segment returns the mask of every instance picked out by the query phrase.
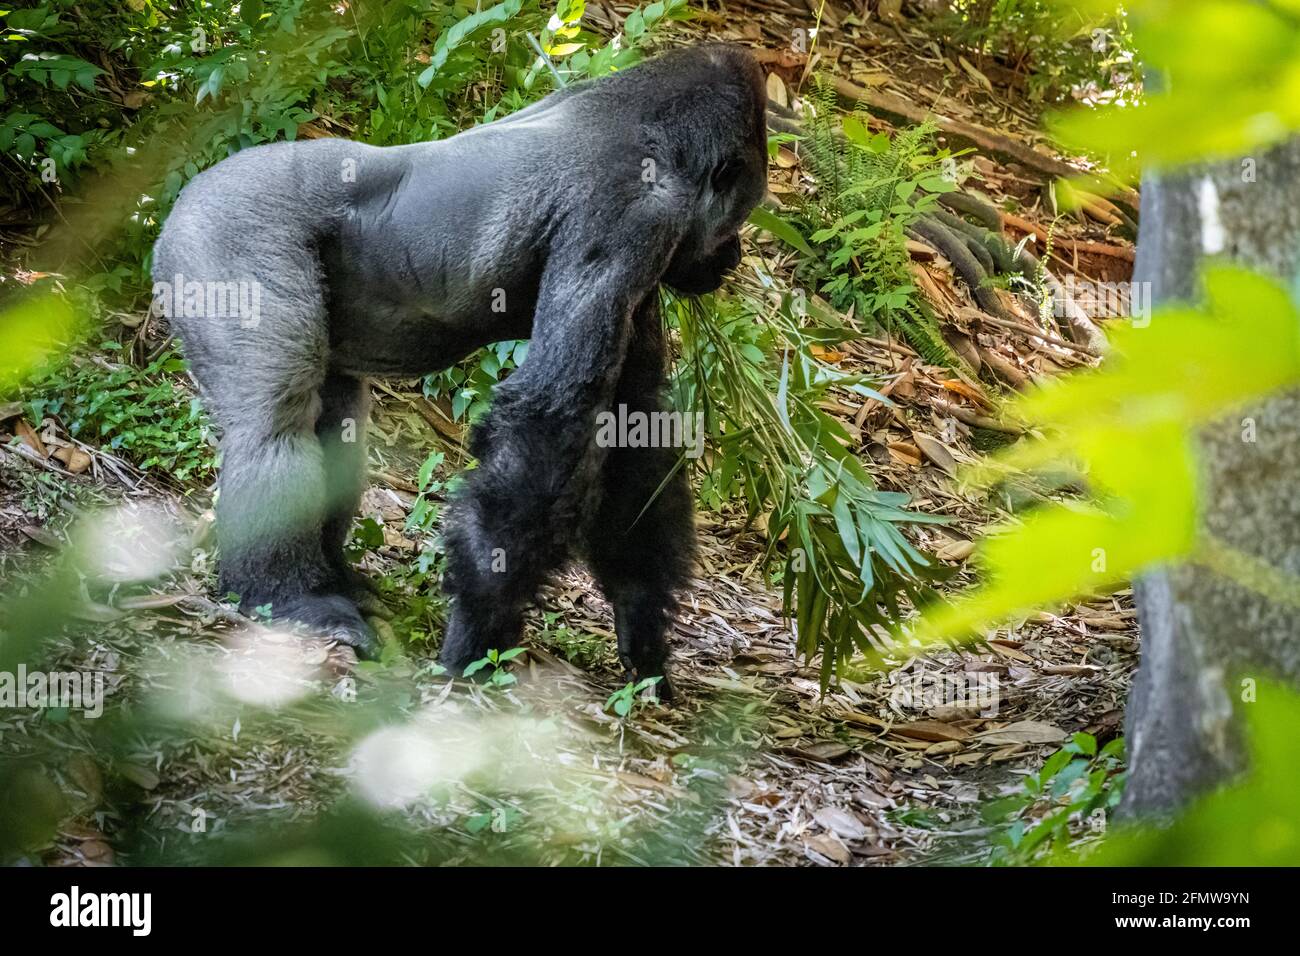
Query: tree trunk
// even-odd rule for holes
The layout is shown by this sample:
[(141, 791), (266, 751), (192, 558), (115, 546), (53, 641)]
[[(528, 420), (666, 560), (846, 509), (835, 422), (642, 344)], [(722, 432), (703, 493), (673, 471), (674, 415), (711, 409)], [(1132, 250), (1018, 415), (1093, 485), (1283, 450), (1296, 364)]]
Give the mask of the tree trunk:
[[(1130, 698), (1127, 733), (1130, 773), (1122, 809), (1124, 813), (1165, 812), (1244, 768), (1238, 724), (1241, 711), (1253, 698), (1250, 681), (1272, 675), (1300, 687), (1300, 608), (1281, 600), (1272, 600), (1197, 565), (1179, 565), (1148, 574), (1135, 586), (1142, 628), (1142, 660)], [(1142, 188), (1140, 230), (1134, 280), (1149, 283), (1154, 303), (1197, 299), (1200, 267), (1207, 254), (1216, 254), (1274, 276), (1295, 291), (1300, 270), (1300, 138), (1252, 157), (1203, 166), (1174, 175), (1145, 177)], [(1300, 578), (1300, 393), (1288, 393), (1255, 407), (1240, 410), (1203, 431), (1200, 437), (1203, 528), (1221, 543)]]

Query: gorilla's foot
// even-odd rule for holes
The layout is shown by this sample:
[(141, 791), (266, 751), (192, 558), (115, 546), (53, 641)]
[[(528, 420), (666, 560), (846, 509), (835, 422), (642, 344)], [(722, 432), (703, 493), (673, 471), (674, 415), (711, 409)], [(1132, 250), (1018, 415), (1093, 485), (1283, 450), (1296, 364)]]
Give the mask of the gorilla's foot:
[(354, 602), (340, 594), (316, 594), (302, 596), (272, 608), (273, 618), (301, 623), (321, 636), (352, 646), (360, 658), (373, 659), (378, 656), (379, 642), (373, 630), (365, 620)]
[(390, 620), (394, 618), (394, 612), (384, 603), (383, 596), (376, 585), (369, 577), (349, 566), (345, 566), (336, 570), (339, 591), (356, 605), (364, 615)]
[(473, 615), (466, 613), (459, 607), (453, 606), (444, 640), (439, 655), (439, 663), (453, 676), (461, 677), (467, 666), (486, 657), (488, 650), (505, 651), (515, 646), (519, 639), (519, 625), (509, 626), (493, 619), (492, 615)]
[(663, 660), (653, 664), (643, 664), (637, 667), (625, 659), (623, 663), (625, 670), (625, 681), (635, 684), (644, 679), (651, 678), (659, 678), (654, 685), (653, 691), (655, 696), (663, 703), (673, 703), (679, 699), (678, 692), (671, 677), (667, 660)]
[(662, 666), (658, 674), (651, 673), (647, 676), (657, 676), (661, 678), (654, 686), (654, 692), (660, 701), (666, 704), (676, 703), (680, 698), (679, 694), (669, 672), (667, 666)]

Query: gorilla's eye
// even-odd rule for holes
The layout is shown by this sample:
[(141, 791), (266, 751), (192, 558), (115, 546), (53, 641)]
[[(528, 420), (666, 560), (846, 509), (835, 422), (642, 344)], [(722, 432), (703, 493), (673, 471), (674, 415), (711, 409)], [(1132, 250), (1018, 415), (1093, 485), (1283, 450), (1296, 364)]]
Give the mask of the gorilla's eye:
[(726, 191), (736, 182), (744, 168), (742, 163), (733, 157), (728, 157), (717, 164), (711, 174), (710, 180), (713, 191), (720, 193)]

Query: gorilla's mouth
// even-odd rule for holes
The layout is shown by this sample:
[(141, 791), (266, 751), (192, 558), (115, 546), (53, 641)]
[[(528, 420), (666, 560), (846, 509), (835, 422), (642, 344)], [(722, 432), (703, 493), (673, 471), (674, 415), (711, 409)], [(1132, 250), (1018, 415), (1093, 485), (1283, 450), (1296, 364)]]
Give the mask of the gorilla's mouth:
[(741, 247), (738, 233), (717, 245), (713, 251), (700, 259), (670, 268), (663, 278), (665, 283), (679, 292), (691, 295), (699, 295), (714, 291), (721, 285), (725, 275), (741, 262)]
[(723, 273), (728, 272), (738, 266), (741, 260), (741, 246), (738, 232), (720, 245), (711, 258), (717, 259), (719, 267)]

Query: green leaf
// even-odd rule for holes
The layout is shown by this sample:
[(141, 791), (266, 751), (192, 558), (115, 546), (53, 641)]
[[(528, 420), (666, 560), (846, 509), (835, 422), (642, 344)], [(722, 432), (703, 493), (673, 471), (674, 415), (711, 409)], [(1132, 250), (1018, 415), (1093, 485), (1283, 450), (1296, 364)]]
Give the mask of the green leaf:
[(481, 670), (492, 662), (486, 657), (475, 661), (466, 666), (462, 672), (463, 676), (467, 677), (471, 676)]
[(523, 0), (503, 0), (505, 1), (462, 19), (438, 37), (429, 65), (417, 78), (417, 83), (423, 88), (427, 88), (446, 62), (450, 53), (476, 31), (493, 24), (504, 23), (519, 13)]
[(845, 138), (850, 142), (856, 145), (871, 150), (872, 136), (864, 123), (856, 116), (850, 115), (844, 117), (842, 121), (842, 128)]
[(1095, 737), (1090, 734), (1080, 732), (1073, 734), (1071, 741), (1072, 745), (1078, 753), (1091, 757), (1096, 755), (1097, 751), (1097, 745)]
[(417, 487), (422, 491), (426, 489), (430, 481), (435, 470), (441, 462), (442, 458), (441, 453), (429, 453), (419, 471), (417, 481)]
[(759, 205), (752, 211), (749, 217), (749, 222), (760, 228), (765, 230), (799, 251), (811, 256), (816, 254), (792, 224)]

